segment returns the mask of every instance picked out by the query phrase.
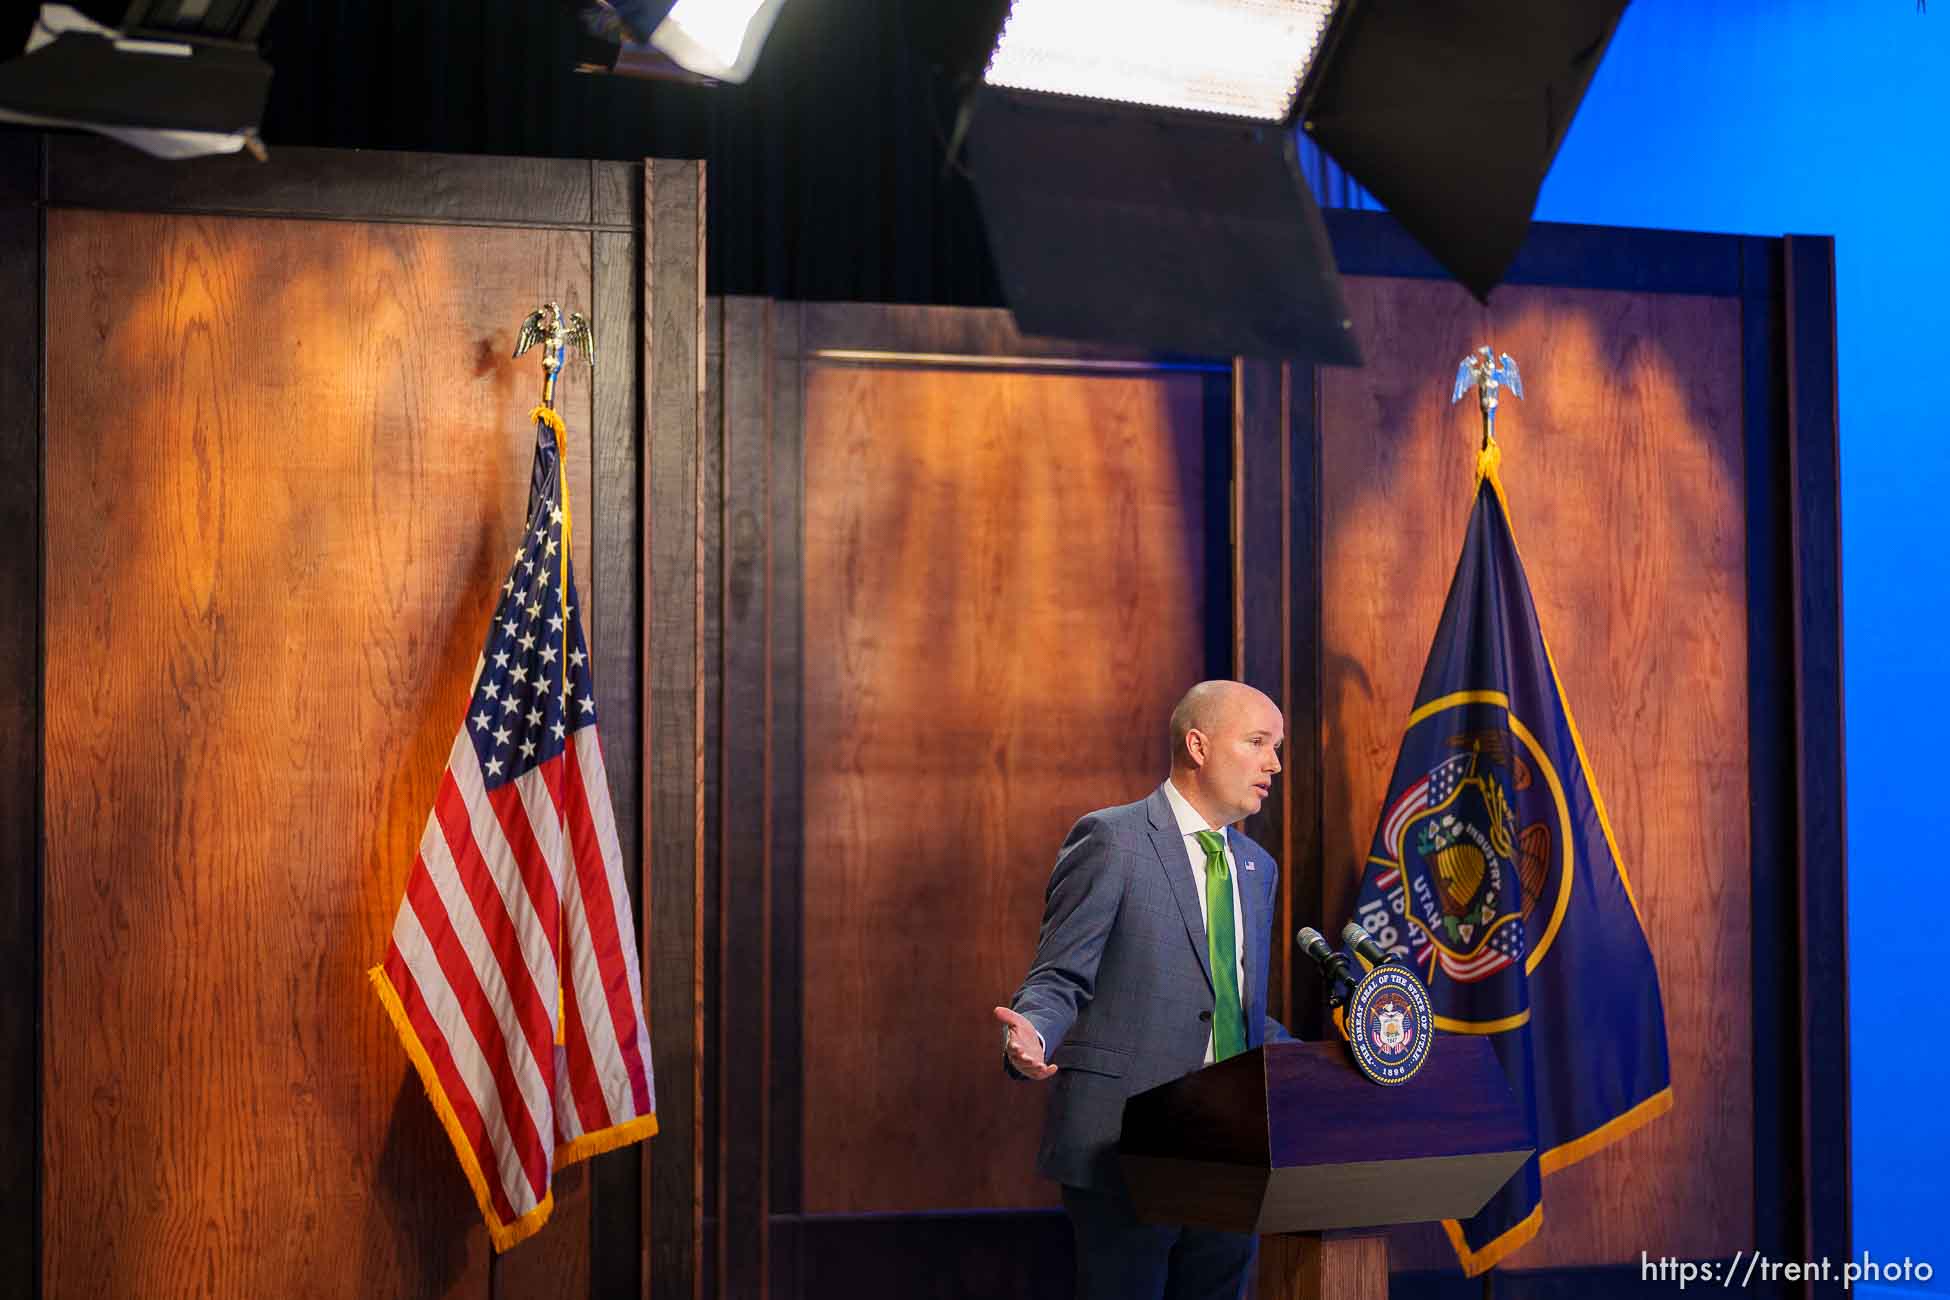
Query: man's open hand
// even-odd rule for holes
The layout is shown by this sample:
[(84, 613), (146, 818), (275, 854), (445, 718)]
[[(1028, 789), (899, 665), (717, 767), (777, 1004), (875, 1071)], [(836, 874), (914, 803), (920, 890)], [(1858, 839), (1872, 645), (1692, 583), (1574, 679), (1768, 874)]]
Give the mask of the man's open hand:
[(1005, 1049), (1009, 1063), (1020, 1074), (1033, 1081), (1045, 1080), (1058, 1072), (1058, 1067), (1044, 1061), (1044, 1045), (1039, 1033), (1030, 1021), (1008, 1008), (999, 1006), (994, 1008), (995, 1018), (1006, 1026)]

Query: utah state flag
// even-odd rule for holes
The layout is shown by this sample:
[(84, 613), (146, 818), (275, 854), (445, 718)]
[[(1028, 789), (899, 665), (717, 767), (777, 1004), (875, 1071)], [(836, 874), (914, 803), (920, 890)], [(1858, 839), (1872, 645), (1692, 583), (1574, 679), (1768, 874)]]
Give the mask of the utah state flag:
[(1488, 1035), (1524, 1110), (1538, 1151), (1474, 1218), (1444, 1225), (1468, 1276), (1489, 1269), (1535, 1236), (1543, 1221), (1541, 1181), (1669, 1110), (1672, 1098), (1662, 1001), (1653, 960), (1587, 757), (1547, 649), (1509, 525), (1492, 446), (1486, 450), (1465, 543), (1424, 670), (1357, 897), (1354, 917), (1382, 947), (1415, 966), (1431, 991), (1438, 1031)]

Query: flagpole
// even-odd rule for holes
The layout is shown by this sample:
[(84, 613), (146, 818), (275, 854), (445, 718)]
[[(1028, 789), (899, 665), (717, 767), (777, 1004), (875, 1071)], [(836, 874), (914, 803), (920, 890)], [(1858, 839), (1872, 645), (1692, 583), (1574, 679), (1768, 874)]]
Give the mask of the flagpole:
[[(563, 313), (558, 304), (549, 300), (526, 317), (519, 330), (514, 355), (518, 358), (538, 343), (542, 345), (543, 391), (541, 404), (531, 411), (531, 418), (550, 427), (557, 454), (555, 473), (562, 527), (557, 578), (558, 606), (561, 624), (560, 703), (562, 723), (566, 726), (571, 716), (570, 676), (572, 627), (568, 602), (572, 524), (566, 464), (567, 450), (565, 427), (555, 408), (556, 386), (567, 348), (572, 345), (582, 352), (593, 376), (595, 366), (593, 326), (581, 312)], [(553, 1040), (559, 1047), (565, 1043), (566, 1010), (562, 986), (559, 982)], [(561, 825), (561, 854), (568, 855), (566, 825)], [(563, 951), (560, 924), (558, 917), (557, 951)]]
[(557, 449), (557, 476), (564, 520), (558, 577), (558, 589), (563, 627), (562, 704), (564, 719), (569, 718), (568, 667), (569, 652), (568, 581), (572, 517), (568, 493), (565, 428), (555, 409), (557, 380), (565, 360), (565, 352), (571, 345), (580, 350), (591, 372), (595, 370), (595, 342), (592, 321), (578, 310), (564, 314), (557, 302), (550, 301), (541, 305), (525, 319), (518, 332), (514, 356), (518, 358), (538, 343), (542, 345), (543, 391), (542, 402), (530, 415), (548, 425), (553, 432)]

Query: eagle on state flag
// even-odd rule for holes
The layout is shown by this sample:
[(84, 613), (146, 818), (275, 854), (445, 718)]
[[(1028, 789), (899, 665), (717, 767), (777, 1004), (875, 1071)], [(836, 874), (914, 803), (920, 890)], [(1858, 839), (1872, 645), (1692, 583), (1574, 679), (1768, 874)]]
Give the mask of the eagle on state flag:
[(1661, 992), (1642, 922), (1581, 740), (1544, 639), (1511, 530), (1492, 441), (1480, 458), (1477, 493), (1461, 554), (1409, 718), (1356, 899), (1354, 918), (1382, 948), (1415, 967), (1431, 993), (1438, 1032), (1488, 1035), (1525, 1115), (1537, 1152), (1473, 1218), (1444, 1224), (1467, 1275), (1484, 1273), (1534, 1237), (1543, 1223), (1542, 1178), (1608, 1145), (1671, 1108), (1672, 1096)]
[(383, 961), (369, 975), (456, 1150), (498, 1252), (538, 1231), (553, 1209), (552, 1178), (556, 1168), (655, 1134), (657, 1121), (635, 922), (598, 736), (593, 676), (569, 554), (571, 523), (563, 480), (564, 429), (554, 410), (541, 405), (525, 528), (491, 623), (466, 712), (438, 787)]

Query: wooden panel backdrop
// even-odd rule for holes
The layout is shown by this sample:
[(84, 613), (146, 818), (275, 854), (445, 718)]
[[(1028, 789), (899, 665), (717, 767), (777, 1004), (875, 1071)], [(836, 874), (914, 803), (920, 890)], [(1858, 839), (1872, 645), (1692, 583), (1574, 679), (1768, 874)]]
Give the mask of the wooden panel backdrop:
[[(1296, 738), (1276, 802), (1253, 831), (1283, 851), (1289, 906), (1279, 928), (1343, 920), (1462, 535), (1474, 453), (1469, 412), (1445, 401), (1456, 361), (1487, 336), (1522, 358), (1533, 394), (1505, 414), (1515, 525), (1649, 925), (1666, 992), (1678, 1110), (1620, 1146), (1550, 1180), (1546, 1233), (1495, 1284), (1513, 1296), (1637, 1287), (1636, 1254), (1647, 1242), (1700, 1259), (1798, 1241), (1799, 1102), (1781, 1082), (1816, 1032), (1767, 1014), (1800, 1005), (1802, 964), (1771, 863), (1797, 812), (1771, 747), (1748, 733), (1803, 706), (1764, 634), (1786, 611), (1780, 303), (1779, 241), (1542, 227), (1492, 313), (1470, 304), (1385, 217), (1336, 229), (1372, 361), (1359, 373), (1247, 364), (1176, 368), (1127, 353), (1019, 335), (1002, 312), (726, 299), (713, 315), (697, 532), (703, 734), (704, 1145), (704, 1295), (1065, 1295), (1070, 1233), (1032, 1167), (1044, 1096), (1002, 1079), (988, 1007), (1012, 988), (1030, 957), (1053, 846), (1077, 812), (1148, 789), (1163, 769), (1156, 722), (1184, 679), (1217, 670), (1243, 674), (1283, 700)], [(1426, 1229), (1397, 1239), (1398, 1284), (1431, 1295), (1461, 1284), (1446, 1241)], [(1289, 1023), (1306, 1027), (1317, 1001), (1301, 970), (1290, 985)], [(1816, 863), (1808, 888), (1824, 897), (1836, 874)]]
[[(1344, 917), (1469, 505), (1470, 416), (1445, 404), (1454, 361), (1488, 337), (1521, 359), (1533, 394), (1504, 415), (1514, 528), (1651, 930), (1666, 992), (1678, 1108), (1616, 1149), (1547, 1182), (1557, 1207), (1520, 1269), (1632, 1260), (1645, 1241), (1686, 1257), (1729, 1256), (1798, 1211), (1752, 1173), (1792, 1103), (1754, 1069), (1748, 909), (1780, 907), (1748, 865), (1749, 701), (1797, 698), (1748, 654), (1747, 565), (1776, 593), (1773, 552), (1743, 550), (1772, 497), (1743, 478), (1743, 456), (1769, 456), (1775, 272), (1735, 273), (1732, 288), (1624, 293), (1506, 285), (1487, 313), (1441, 280), (1350, 278), (1372, 365), (1360, 372), (1158, 366), (1120, 353), (1016, 336), (1000, 312), (737, 303), (720, 317), (708, 381), (701, 343), (702, 174), (694, 163), (622, 171), (568, 164), (300, 155), (291, 194), (249, 169), (136, 169), (77, 142), (20, 173), (88, 205), (272, 212), (295, 203), (324, 221), (46, 209), (46, 288), (42, 1269), (45, 1294), (841, 1294), (872, 1285), (1062, 1294), (1060, 1218), (954, 1212), (1053, 1205), (1031, 1168), (1044, 1096), (1003, 1080), (988, 1012), (1027, 967), (1053, 849), (1076, 814), (1144, 793), (1164, 770), (1160, 718), (1187, 681), (1229, 667), (1271, 688), (1318, 750), (1295, 753), (1267, 837), (1288, 844), (1294, 922)], [(609, 719), (650, 718), (644, 737), (607, 731), (628, 852), (640, 797), (653, 896), (643, 915), (664, 1136), (564, 1178), (552, 1228), (492, 1266), (464, 1181), (362, 976), (381, 948), (460, 704), (526, 488), (535, 365), (506, 358), (524, 304), (595, 281), (603, 320), (642, 319), (639, 358), (567, 387), (582, 564)], [(1533, 240), (1544, 255), (1618, 246), (1620, 288), (1778, 255), (1767, 241), (1567, 233)], [(1454, 1268), (1439, 1236), (1399, 1237), (1397, 1266)], [(363, 217), (403, 193), (427, 194), (427, 216)], [(1393, 268), (1399, 234), (1358, 230)], [(1757, 749), (1754, 794), (1779, 782)]]
[[(1538, 612), (1584, 738), (1650, 935), (1664, 990), (1676, 1106), (1663, 1120), (1545, 1183), (1545, 1230), (1510, 1266), (1525, 1269), (1634, 1261), (1647, 1243), (1682, 1258), (1725, 1257), (1752, 1245), (1754, 1132), (1749, 941), (1746, 546), (1740, 303), (1736, 298), (1504, 286), (1487, 311), (1445, 281), (1350, 278), (1348, 296), (1372, 365), (1320, 372), (1324, 918), (1336, 927), (1345, 919), (1471, 508), (1476, 418), (1473, 403), (1447, 403), (1456, 361), (1486, 340), (1516, 356), (1529, 397), (1502, 403), (1503, 480)], [(1396, 1233), (1394, 1266), (1454, 1268), (1454, 1255), (1435, 1228)]]
[(1207, 376), (1197, 373), (1034, 373), (999, 365), (972, 372), (895, 361), (876, 366), (814, 364), (805, 379), (805, 570), (804, 1209), (810, 1213), (885, 1213), (1054, 1205), (1055, 1189), (1032, 1172), (1045, 1094), (1004, 1079), (990, 1006), (1005, 999), (1029, 967), (1055, 847), (1082, 812), (1143, 796), (1164, 776), (1168, 750), (1162, 724), (1179, 693), (1206, 673), (1208, 616), (1228, 603), (1208, 583), (1206, 481), (1228, 469), (1208, 454)]
[[(45, 1286), (47, 1295), (485, 1295), (486, 1236), (452, 1153), (363, 975), (384, 946), (525, 504), (538, 365), (508, 358), (520, 312), (543, 296), (584, 295), (592, 272), (588, 233), (49, 212), (46, 521)], [(548, 1236), (502, 1263), (504, 1293), (588, 1289), (587, 1170), (564, 1174)], [(577, 372), (564, 382), (573, 501), (590, 503), (590, 388)], [(593, 611), (587, 529), (576, 530), (576, 561)]]

